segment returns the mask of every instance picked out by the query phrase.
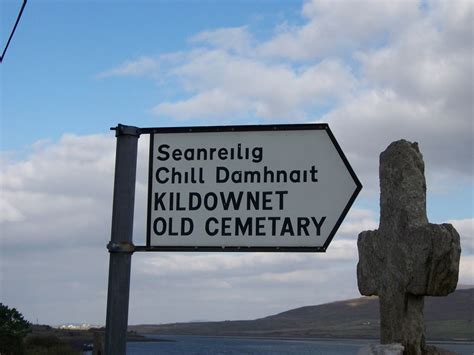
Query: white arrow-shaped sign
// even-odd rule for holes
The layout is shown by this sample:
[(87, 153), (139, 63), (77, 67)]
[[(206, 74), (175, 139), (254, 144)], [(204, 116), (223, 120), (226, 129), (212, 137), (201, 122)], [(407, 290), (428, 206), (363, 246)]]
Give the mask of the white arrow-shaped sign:
[(142, 133), (150, 133), (150, 155), (148, 205), (147, 248), (159, 250), (178, 250), (277, 251), (325, 251), (362, 187), (360, 183), (327, 124), (305, 124), (300, 125), (242, 126), (167, 128), (156, 128), (142, 129)]

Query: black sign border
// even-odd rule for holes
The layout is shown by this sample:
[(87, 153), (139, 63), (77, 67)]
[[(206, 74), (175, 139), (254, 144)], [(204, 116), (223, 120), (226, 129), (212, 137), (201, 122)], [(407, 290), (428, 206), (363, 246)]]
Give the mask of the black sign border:
[[(149, 149), (148, 194), (147, 201), (147, 217), (146, 246), (135, 246), (135, 251), (172, 252), (325, 252), (354, 202), (362, 188), (362, 185), (351, 166), (327, 123), (311, 123), (309, 124), (287, 124), (265, 125), (238, 125), (216, 126), (163, 127), (149, 128), (139, 128), (140, 134), (150, 134)], [(356, 185), (356, 188), (341, 214), (323, 246), (317, 247), (262, 247), (254, 246), (250, 247), (240, 246), (151, 246), (151, 220), (153, 165), (153, 155), (154, 133), (204, 133), (260, 131), (293, 131), (296, 130), (325, 130)]]

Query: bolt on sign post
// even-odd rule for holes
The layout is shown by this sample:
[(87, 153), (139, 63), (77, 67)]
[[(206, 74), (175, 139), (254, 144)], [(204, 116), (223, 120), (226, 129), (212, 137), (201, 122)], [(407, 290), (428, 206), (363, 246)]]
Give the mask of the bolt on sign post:
[[(135, 251), (225, 251), (252, 252), (259, 251), (282, 252), (325, 252), (362, 187), (357, 177), (327, 124), (299, 124), (291, 125), (227, 126), (164, 128), (139, 128), (120, 125), (115, 129), (117, 134), (117, 157), (114, 193), (114, 213), (125, 200), (122, 195), (116, 198), (115, 194), (122, 189), (116, 185), (125, 182), (128, 202), (135, 183), (136, 142), (140, 134), (150, 134), (147, 224), (146, 246), (134, 246), (132, 242), (133, 212), (133, 199), (123, 213), (127, 213), (126, 222), (112, 218), (112, 239), (108, 249), (111, 253), (107, 321), (106, 354), (123, 354), (118, 349), (125, 351), (125, 336), (120, 340), (113, 336), (112, 306), (116, 290), (128, 293), (114, 311), (126, 313), (120, 327), (125, 335), (130, 276), (130, 265), (122, 275), (113, 280), (112, 273), (116, 273), (112, 259), (116, 255), (129, 257)], [(130, 166), (124, 180), (119, 180), (122, 159), (133, 165), (133, 180)], [(123, 136), (135, 143), (134, 148), (127, 148), (125, 153), (118, 150)], [(116, 223), (125, 223), (126, 234), (119, 238), (113, 235), (117, 232)], [(124, 341), (111, 352), (110, 342)], [(122, 286), (110, 286), (111, 282), (124, 282)]]

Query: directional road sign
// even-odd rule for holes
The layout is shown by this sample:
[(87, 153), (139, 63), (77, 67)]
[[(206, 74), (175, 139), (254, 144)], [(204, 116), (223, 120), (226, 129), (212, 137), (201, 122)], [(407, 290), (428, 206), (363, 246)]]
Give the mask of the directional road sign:
[(147, 246), (150, 250), (247, 251), (325, 251), (362, 187), (349, 163), (327, 124), (302, 124), (304, 125), (238, 126), (170, 128), (156, 128), (142, 129), (141, 133), (150, 133), (150, 149), (147, 236)]

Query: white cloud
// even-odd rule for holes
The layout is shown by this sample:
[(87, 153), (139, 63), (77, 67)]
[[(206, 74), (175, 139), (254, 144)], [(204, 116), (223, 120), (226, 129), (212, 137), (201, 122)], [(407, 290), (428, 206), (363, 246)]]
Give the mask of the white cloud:
[(105, 71), (97, 75), (98, 78), (117, 77), (124, 77), (128, 76), (135, 77), (147, 77), (151, 76), (157, 78), (159, 67), (158, 62), (154, 59), (146, 56), (142, 56), (134, 60), (127, 61), (117, 67), (110, 70)]
[[(474, 219), (470, 219), (454, 220), (447, 221), (455, 227), (460, 236), (461, 241), (462, 255), (468, 256), (472, 256), (474, 253)], [(474, 273), (474, 267), (471, 271)]]
[(224, 28), (213, 30), (200, 32), (191, 38), (190, 42), (194, 44), (201, 44), (208, 45), (211, 47), (215, 47), (220, 48), (237, 53), (249, 53), (251, 49), (253, 40), (252, 36), (246, 27), (237, 27), (233, 28)]
[[(472, 79), (473, 81), (472, 48), (474, 34), (472, 30), (473, 14), (473, 5), (463, 1), (449, 2), (449, 9), (434, 3), (434, 9), (424, 17), (404, 28), (394, 37), (390, 44), (379, 49), (365, 51), (357, 55), (363, 67), (365, 79), (377, 88), (390, 88), (406, 100), (417, 102), (436, 110), (449, 114), (449, 123), (461, 124), (463, 129), (473, 128), (465, 119), (466, 115), (472, 114), (472, 104), (471, 99), (473, 94)], [(452, 17), (457, 19), (456, 30), (453, 30)], [(457, 16), (460, 8), (464, 11), (463, 16)]]
[(182, 82), (184, 87), (193, 95), (189, 99), (160, 103), (153, 111), (160, 115), (172, 115), (177, 118), (208, 117), (214, 118), (218, 117), (235, 116), (239, 113), (245, 116), (249, 115), (269, 119), (281, 119), (304, 120), (308, 109), (330, 104), (349, 95), (355, 86), (355, 80), (349, 67), (338, 60), (330, 59), (308, 66), (294, 68), (284, 64), (267, 64), (251, 58), (239, 57), (220, 50), (201, 50), (191, 52), (186, 62), (173, 70), (174, 75)]
[(346, 217), (343, 224), (340, 227), (336, 235), (336, 238), (346, 238), (352, 240), (356, 240), (359, 233), (363, 231), (369, 230), (373, 230), (378, 228), (378, 216), (376, 211), (365, 209), (361, 209), (353, 206)]
[(2, 195), (2, 200), (0, 206), (0, 223), (5, 222), (17, 222), (22, 220), (25, 218), (23, 214), (8, 201), (7, 200), (4, 195), (3, 197)]
[[(474, 37), (472, 27), (474, 6), (472, 2), (464, 1), (428, 3), (428, 10), (414, 22), (409, 22), (396, 33), (388, 43), (380, 48), (359, 50), (355, 56), (360, 60), (362, 79), (370, 89), (365, 89), (323, 118), (328, 120), (347, 143), (350, 149), (356, 146), (360, 160), (369, 156), (370, 152), (381, 152), (390, 141), (403, 138), (419, 142), (421, 150), (425, 157), (428, 175), (433, 171), (437, 171), (437, 175), (450, 175), (450, 179), (461, 176), (472, 177), (473, 127), (473, 84), (472, 45)], [(347, 134), (348, 125), (358, 129), (367, 138), (361, 146), (359, 136)], [(369, 163), (360, 162), (363, 168)]]
[[(472, 173), (472, 153), (473, 149), (470, 116), (461, 116), (459, 119), (463, 124), (454, 124), (444, 117), (444, 112), (440, 111), (436, 105), (414, 101), (402, 97), (392, 89), (366, 91), (322, 117), (322, 121), (330, 122), (332, 130), (347, 152), (349, 160), (354, 167), (364, 185), (364, 193), (378, 192), (378, 176), (374, 173), (378, 171), (378, 156), (380, 152), (384, 151), (390, 142), (401, 139), (406, 139), (413, 142), (418, 142), (425, 161), (427, 180), (434, 183), (441, 182), (446, 186), (453, 185), (453, 179), (458, 180), (457, 185), (468, 183)], [(437, 186), (429, 185), (430, 191), (437, 191)]]
[(385, 0), (381, 1), (367, 0), (361, 0), (348, 2), (342, 1), (315, 0), (306, 2), (303, 7), (302, 13), (307, 19), (307, 23), (301, 26), (290, 27), (279, 33), (272, 39), (260, 45), (258, 49), (261, 55), (275, 57), (287, 58), (293, 60), (312, 60), (328, 56), (345, 54), (362, 47), (379, 45), (406, 24), (418, 17), (418, 4), (414, 1), (395, 1)]
[[(158, 103), (152, 110), (157, 116), (185, 120), (197, 119), (215, 123), (325, 121), (329, 123), (357, 172), (361, 174), (365, 187), (363, 194), (375, 195), (377, 184), (377, 156), (392, 141), (402, 138), (419, 142), (426, 161), (428, 179), (435, 184), (432, 191), (437, 191), (457, 174), (468, 178), (472, 177), (473, 89), (472, 42), (473, 3), (469, 1), (384, 1), (362, 0), (351, 2), (321, 0), (304, 2), (302, 9), (303, 24), (279, 26), (274, 36), (264, 41), (258, 41), (246, 26), (203, 31), (191, 38), (192, 48), (187, 51), (163, 55), (150, 65), (149, 76), (154, 77), (154, 67), (166, 63), (161, 85), (178, 84), (185, 94), (171, 101), (167, 100)], [(128, 67), (143, 67), (141, 58), (117, 68), (117, 74), (126, 72), (118, 69)]]
[(2, 241), (7, 245), (21, 243), (30, 244), (34, 242), (41, 244), (50, 241), (72, 243), (71, 237), (77, 243), (85, 243), (96, 237), (97, 229), (91, 235), (90, 230), (98, 227), (110, 218), (110, 213), (103, 209), (103, 204), (109, 201), (112, 192), (114, 147), (113, 138), (98, 135), (83, 137), (65, 134), (58, 143), (37, 146), (26, 160), (8, 163), (1, 173), (2, 206), (6, 206), (8, 210), (7, 219), (2, 226)]
[(229, 93), (216, 89), (215, 89), (197, 94), (189, 99), (178, 102), (165, 102), (160, 104), (153, 109), (154, 113), (161, 116), (171, 116), (181, 120), (187, 120), (195, 117), (195, 113), (198, 112), (200, 116), (209, 117), (209, 118), (218, 120), (230, 115), (232, 116), (243, 111), (249, 103)]
[(465, 285), (470, 285), (470, 286), (474, 285), (474, 255), (468, 255), (470, 256), (463, 257), (460, 262), (459, 279), (458, 284)]
[[(65, 134), (56, 142), (43, 142), (33, 145), (29, 155), (19, 161), (11, 159), (3, 161), (0, 176), (1, 205), (0, 236), (0, 299), (12, 306), (16, 306), (33, 321), (39, 320), (51, 324), (56, 324), (66, 321), (104, 324), (108, 257), (106, 245), (110, 238), (110, 231), (115, 151), (115, 141), (112, 135), (99, 135), (81, 136)], [(142, 187), (146, 182), (147, 140), (144, 136), (139, 147), (139, 173), (137, 177), (137, 213), (144, 214), (145, 194)], [(137, 234), (143, 236), (144, 225), (143, 216), (137, 216)]]
[(307, 263), (311, 256), (303, 254), (290, 254), (286, 255), (280, 254), (256, 253), (242, 254), (227, 254), (198, 254), (192, 258), (193, 262), (189, 264), (189, 254), (171, 254), (163, 256), (150, 258), (144, 262), (142, 270), (148, 273), (162, 275), (172, 276), (176, 274), (192, 274), (204, 272), (208, 274), (221, 274), (231, 271), (235, 275), (246, 275), (265, 270), (272, 270), (293, 269), (299, 265)]
[[(23, 160), (6, 162), (2, 167), (0, 183), (2, 202), (2, 209), (7, 210), (2, 225), (3, 234), (1, 238), (5, 245), (23, 243), (54, 241), (64, 243), (79, 243), (84, 245), (91, 242), (97, 244), (97, 236), (103, 237), (102, 244), (109, 236), (112, 200), (115, 153), (115, 139), (111, 136), (99, 135), (79, 136), (65, 133), (58, 142), (51, 142), (47, 144), (35, 145), (30, 155)], [(136, 195), (140, 202), (135, 210), (143, 215), (146, 180), (148, 144), (148, 137), (142, 137), (139, 142), (139, 150)], [(136, 232), (143, 234), (143, 227)], [(143, 216), (137, 216), (139, 221)]]

